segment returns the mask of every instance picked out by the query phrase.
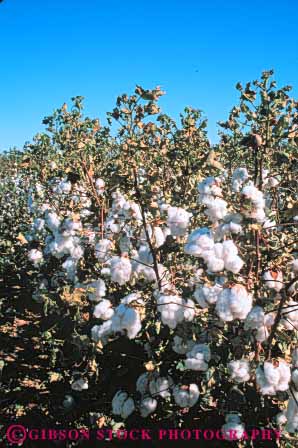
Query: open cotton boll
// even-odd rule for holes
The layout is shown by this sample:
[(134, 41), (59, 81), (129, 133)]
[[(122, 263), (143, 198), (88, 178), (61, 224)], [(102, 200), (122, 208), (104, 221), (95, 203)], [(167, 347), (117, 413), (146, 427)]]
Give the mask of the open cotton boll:
[(71, 389), (76, 391), (80, 391), (87, 390), (89, 386), (88, 384), (88, 380), (84, 379), (85, 378), (81, 378), (79, 379), (74, 381), (71, 385)]
[(116, 283), (120, 284), (118, 285), (123, 285), (129, 281), (132, 271), (132, 267), (131, 263), (128, 258), (122, 257), (118, 257), (116, 256), (111, 259), (110, 264), (111, 279)]
[(248, 314), (252, 307), (252, 296), (248, 293), (246, 289), (243, 285), (237, 284), (231, 288), (227, 288), (222, 291), (218, 298), (216, 305), (216, 311), (220, 319), (227, 322), (236, 319), (244, 320)]
[(233, 256), (235, 257), (226, 258), (224, 263), (225, 269), (235, 274), (239, 273), (242, 268), (244, 264), (243, 260), (238, 256)]
[(249, 182), (248, 182), (246, 186), (244, 186), (241, 192), (242, 194), (245, 198), (250, 200), (256, 208), (263, 208), (265, 207), (265, 203), (263, 194), (258, 188), (254, 186), (254, 185), (251, 181)]
[(197, 402), (199, 398), (199, 390), (197, 385), (193, 383), (188, 386), (183, 386), (185, 385), (180, 386), (178, 385), (174, 387), (173, 392), (174, 399), (177, 405), (182, 408), (189, 408), (195, 405)]
[(161, 319), (164, 325), (168, 325), (171, 329), (175, 329), (178, 324), (184, 320), (189, 321), (193, 320), (195, 313), (194, 302), (190, 300), (186, 301), (180, 297), (176, 295), (160, 295), (157, 300), (157, 308), (161, 315)]
[(139, 376), (136, 383), (136, 390), (143, 395), (147, 392), (149, 385), (149, 373), (147, 372), (145, 372)]
[(285, 427), (286, 432), (295, 433), (298, 429), (298, 408), (297, 404), (298, 398), (298, 391), (292, 390), (291, 391), (289, 398), (286, 413), (287, 423)]
[(194, 347), (195, 343), (194, 341), (190, 340), (184, 340), (179, 336), (175, 335), (173, 340), (172, 349), (177, 353), (183, 355), (190, 351)]
[(170, 390), (174, 385), (173, 381), (171, 377), (157, 377), (157, 378), (150, 381), (149, 384), (149, 390), (151, 395), (154, 396), (159, 396), (163, 398), (166, 398), (171, 396)]
[(166, 240), (166, 233), (161, 227), (157, 227), (157, 226), (153, 228), (154, 246), (157, 248), (161, 247), (165, 242)]
[(62, 195), (69, 194), (71, 190), (72, 186), (71, 182), (64, 179), (65, 180), (61, 180), (53, 189), (54, 193)]
[(247, 316), (244, 325), (245, 330), (256, 330), (255, 336), (256, 340), (260, 342), (264, 342), (269, 336), (271, 326), (274, 324), (275, 317), (275, 313), (269, 313), (265, 315), (263, 308), (259, 306), (254, 306)]
[(75, 281), (76, 278), (78, 261), (77, 259), (70, 257), (68, 257), (64, 262), (62, 265), (62, 267), (66, 272), (68, 279), (72, 281)]
[(118, 391), (115, 395), (112, 401), (112, 413), (116, 415), (120, 415), (123, 419), (125, 419), (134, 412), (135, 408), (135, 405), (133, 400), (126, 392)]
[(99, 178), (97, 178), (95, 182), (95, 185), (97, 193), (101, 195), (104, 193), (105, 189), (105, 183), (103, 179)]
[(197, 188), (200, 195), (199, 200), (200, 201), (202, 201), (206, 195), (209, 196), (222, 196), (222, 191), (220, 187), (220, 182), (218, 178), (215, 178), (210, 176), (210, 177), (205, 178), (202, 182), (198, 183)]
[(108, 239), (101, 239), (95, 246), (95, 255), (98, 260), (103, 263), (106, 262), (109, 256), (112, 245), (112, 241)]
[(157, 407), (157, 400), (151, 397), (147, 397), (142, 400), (140, 404), (140, 413), (143, 418), (145, 418), (147, 417), (155, 411)]
[(214, 239), (217, 241), (222, 240), (226, 235), (231, 234), (238, 234), (242, 233), (242, 226), (239, 224), (232, 221), (231, 222), (224, 224), (220, 224), (215, 230)]
[(247, 169), (244, 167), (240, 167), (235, 169), (232, 175), (232, 190), (235, 192), (240, 192), (241, 189), (244, 183), (248, 180), (249, 176)]
[(240, 416), (235, 414), (227, 414), (225, 418), (226, 422), (221, 428), (221, 432), (225, 440), (230, 441), (234, 441), (242, 438), (245, 431), (245, 429), (244, 425), (241, 421)]
[(233, 380), (237, 383), (241, 383), (249, 381), (250, 377), (250, 366), (248, 361), (243, 359), (241, 360), (237, 360), (229, 362), (227, 367), (232, 380)]
[(210, 286), (206, 285), (197, 287), (194, 293), (194, 297), (197, 302), (200, 306), (202, 309), (207, 308), (211, 305), (214, 305), (217, 301), (219, 296), (222, 291), (222, 286), (218, 284), (213, 285), (215, 286)]
[(207, 227), (202, 227), (204, 228), (199, 228), (193, 231), (188, 237), (187, 242), (184, 247), (185, 253), (194, 256), (201, 257), (204, 252), (212, 250), (214, 246), (214, 240), (210, 231)]
[(88, 297), (89, 300), (95, 302), (99, 302), (106, 294), (106, 287), (105, 283), (102, 279), (98, 279), (97, 281), (92, 282), (87, 285)]
[(288, 301), (287, 306), (283, 308), (282, 313), (282, 317), (281, 322), (286, 329), (289, 330), (296, 330), (298, 325), (298, 302), (296, 302), (292, 300)]
[(91, 336), (92, 340), (96, 342), (101, 342), (103, 346), (104, 345), (108, 342), (109, 336), (113, 334), (112, 327), (112, 322), (111, 320), (107, 320), (107, 321), (100, 325), (96, 325), (92, 327), (91, 332)]
[(93, 316), (100, 319), (104, 320), (108, 320), (109, 319), (113, 316), (114, 312), (110, 300), (104, 299), (103, 299), (96, 305), (93, 312)]
[(34, 266), (38, 266), (43, 260), (43, 254), (40, 250), (36, 249), (31, 249), (28, 253), (28, 260), (32, 262)]
[(36, 232), (40, 232), (44, 229), (45, 225), (45, 220), (41, 218), (36, 218), (33, 223), (33, 230)]
[(227, 211), (227, 202), (222, 199), (218, 198), (212, 199), (214, 198), (210, 199), (204, 199), (203, 204), (207, 206), (207, 208), (204, 212), (207, 217), (214, 223), (215, 223), (220, 220), (224, 219), (228, 212)]
[(111, 319), (112, 324), (111, 328), (113, 332), (122, 332), (126, 330), (128, 339), (134, 339), (142, 328), (140, 315), (137, 309), (133, 308), (134, 304), (136, 308), (145, 306), (143, 300), (139, 298), (138, 294), (133, 293), (124, 297), (121, 301), (120, 305), (116, 308), (114, 313)]
[(208, 369), (208, 362), (209, 362), (211, 358), (211, 354), (209, 346), (206, 344), (195, 344), (193, 348), (186, 354), (187, 358), (185, 361), (185, 367), (188, 369), (198, 371), (207, 371)]
[(60, 218), (58, 216), (55, 212), (50, 211), (46, 211), (45, 216), (45, 221), (48, 228), (54, 233), (59, 229), (61, 222)]
[(168, 215), (167, 224), (170, 229), (173, 236), (181, 236), (185, 235), (186, 232), (189, 225), (189, 221), (192, 215), (192, 214), (188, 212), (182, 208), (176, 207), (169, 207), (167, 211)]
[(288, 389), (291, 378), (291, 373), (290, 368), (286, 362), (280, 359), (277, 366), (270, 362), (265, 361), (264, 366), (259, 366), (256, 370), (256, 381), (262, 395), (275, 395), (277, 391), (285, 391)]
[(282, 289), (284, 285), (283, 280), (283, 275), (281, 271), (275, 272), (276, 271), (271, 271), (267, 270), (263, 275), (263, 281), (265, 282), (265, 286), (270, 289), (273, 289), (278, 292)]

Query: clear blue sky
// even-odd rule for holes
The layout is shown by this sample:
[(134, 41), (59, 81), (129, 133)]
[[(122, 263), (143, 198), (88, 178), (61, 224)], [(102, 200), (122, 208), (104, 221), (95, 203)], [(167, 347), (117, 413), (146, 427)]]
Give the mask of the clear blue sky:
[(86, 97), (86, 110), (89, 116), (97, 116), (104, 122), (105, 112), (112, 109), (117, 95), (126, 92), (132, 92), (136, 83), (148, 88), (161, 85), (168, 94), (161, 101), (165, 112), (176, 117), (186, 104), (203, 109), (209, 120), (210, 141), (216, 141), (217, 130), (216, 121), (225, 118), (236, 99), (235, 85), (238, 80), (244, 82), (257, 78), (262, 70), (274, 68), (279, 84), (293, 84), (295, 97), (298, 91), (298, 0), (247, 1), (155, 0), (112, 1), (88, 0), (4, 0), (0, 5), (0, 150), (15, 146), (20, 147), (42, 128), (40, 120), (73, 96), (82, 95)]

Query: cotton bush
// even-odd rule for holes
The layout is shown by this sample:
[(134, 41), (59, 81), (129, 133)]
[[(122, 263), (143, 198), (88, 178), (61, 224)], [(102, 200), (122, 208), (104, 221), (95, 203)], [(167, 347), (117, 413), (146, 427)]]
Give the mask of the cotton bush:
[[(54, 323), (46, 326), (46, 340), (42, 347), (50, 352), (53, 372), (63, 362), (67, 373), (63, 379), (65, 390), (83, 398), (101, 413), (107, 427), (121, 425), (126, 429), (141, 417), (156, 426), (170, 419), (172, 426), (192, 426), (194, 414), (203, 419), (210, 413), (218, 413), (217, 427), (224, 431), (235, 430), (240, 439), (245, 427), (266, 426), (268, 414), (274, 419), (283, 409), (282, 419), (288, 432), (298, 430), (296, 401), (298, 387), (297, 288), (297, 181), (294, 175), (297, 165), (297, 104), (287, 96), (288, 88), (277, 89), (266, 71), (260, 80), (244, 88), (239, 84), (240, 105), (232, 110), (227, 122), (221, 122), (222, 132), (220, 142), (211, 147), (206, 134), (206, 124), (199, 111), (187, 107), (179, 125), (159, 110), (158, 99), (164, 93), (158, 88), (148, 92), (137, 85), (135, 95), (118, 97), (116, 107), (108, 116), (109, 126), (115, 119), (119, 127), (116, 139), (107, 127), (101, 127), (97, 121), (82, 117), (82, 99), (75, 98), (72, 110), (60, 109), (45, 119), (46, 132), (38, 136), (26, 150), (30, 163), (23, 168), (19, 162), (19, 185), (24, 223), (18, 218), (15, 238), (22, 268), (20, 275), (13, 251), (5, 246), (5, 265), (14, 266), (15, 278), (28, 277), (33, 298), (44, 318), (50, 317)], [(12, 226), (17, 206), (10, 211), (5, 205), (8, 174), (1, 173), (4, 218)], [(236, 389), (243, 395), (244, 401), (232, 399)], [(17, 180), (13, 169), (10, 175), (10, 190)], [(79, 412), (81, 402), (75, 397), (71, 405)], [(264, 412), (263, 399), (270, 407), (270, 413)]]

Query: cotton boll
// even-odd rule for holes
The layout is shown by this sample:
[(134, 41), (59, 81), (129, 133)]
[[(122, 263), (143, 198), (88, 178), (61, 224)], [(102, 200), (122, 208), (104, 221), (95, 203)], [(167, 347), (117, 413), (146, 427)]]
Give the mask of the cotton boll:
[(225, 224), (221, 224), (215, 229), (215, 233), (214, 238), (217, 241), (224, 239), (225, 236), (229, 234), (238, 234), (242, 233), (242, 226), (239, 224), (231, 221), (230, 223)]
[(206, 195), (209, 196), (222, 196), (222, 191), (219, 185), (219, 180), (213, 177), (208, 177), (198, 184), (197, 188), (200, 195), (199, 200), (202, 201)]
[(230, 441), (235, 441), (235, 439), (241, 439), (243, 436), (245, 429), (245, 428), (239, 416), (240, 415), (233, 414), (228, 414), (225, 419), (226, 423), (222, 426), (221, 431), (223, 436), (225, 440)]
[(61, 181), (60, 181), (57, 186), (55, 186), (53, 190), (54, 192), (55, 193), (61, 195), (65, 195), (70, 193), (72, 186), (71, 182), (65, 179)]
[(193, 348), (186, 354), (187, 358), (185, 362), (185, 367), (188, 369), (198, 371), (207, 371), (208, 369), (208, 362), (209, 362), (211, 358), (211, 354), (209, 346), (206, 344), (195, 344)]
[(95, 246), (95, 255), (98, 260), (102, 263), (106, 262), (109, 256), (112, 245), (112, 241), (111, 241), (108, 239), (101, 239)]
[(224, 260), (220, 258), (217, 258), (214, 252), (215, 251), (208, 251), (203, 254), (204, 261), (206, 262), (208, 271), (214, 273), (220, 272), (224, 270)]
[(267, 288), (276, 290), (278, 293), (283, 287), (283, 275), (281, 271), (266, 271), (263, 275), (263, 279)]
[(192, 214), (188, 212), (182, 208), (176, 207), (169, 207), (167, 211), (168, 215), (167, 224), (170, 229), (173, 236), (182, 236), (186, 234), (187, 228), (189, 225), (189, 221), (192, 215)]
[(171, 397), (170, 388), (173, 387), (173, 382), (171, 378), (169, 377), (157, 377), (157, 378), (150, 381), (149, 384), (149, 389), (150, 393), (153, 397), (158, 395), (163, 398)]
[(281, 426), (285, 424), (287, 421), (286, 413), (287, 412), (283, 411), (279, 413), (278, 413), (275, 418), (275, 420), (277, 424), (277, 426)]
[(244, 328), (246, 330), (255, 330), (256, 332), (255, 336), (256, 340), (260, 342), (264, 342), (268, 338), (271, 326), (273, 325), (275, 318), (275, 314), (273, 313), (265, 314), (264, 309), (259, 306), (254, 306), (250, 312), (247, 316), (245, 321)]
[(178, 385), (174, 387), (173, 392), (174, 399), (177, 405), (182, 408), (189, 408), (195, 405), (197, 402), (199, 398), (199, 390), (197, 385), (195, 384), (191, 384), (188, 386), (178, 386)]
[(285, 430), (291, 433), (295, 433), (298, 429), (298, 408), (297, 404), (298, 398), (298, 391), (296, 391), (292, 390), (290, 395), (289, 398), (286, 413), (287, 423), (285, 427)]
[(194, 347), (195, 343), (194, 341), (190, 340), (188, 340), (184, 341), (181, 337), (176, 335), (173, 340), (172, 349), (177, 353), (183, 355), (190, 351)]
[(91, 330), (91, 336), (92, 340), (96, 342), (101, 342), (103, 346), (104, 345), (108, 342), (109, 336), (113, 334), (112, 327), (112, 322), (113, 321), (109, 320), (102, 324), (93, 326)]
[(104, 193), (105, 189), (105, 183), (103, 179), (99, 178), (97, 178), (95, 182), (95, 187), (98, 194), (102, 195)]
[(108, 320), (109, 319), (113, 316), (114, 312), (110, 300), (104, 299), (103, 299), (96, 305), (93, 312), (93, 316), (100, 319), (104, 320)]
[(138, 377), (136, 384), (136, 390), (143, 395), (147, 392), (149, 385), (149, 373), (147, 372), (145, 372)]
[(229, 257), (225, 259), (225, 264), (224, 262), (225, 269), (235, 274), (239, 273), (242, 268), (244, 264), (243, 260), (238, 256), (233, 256), (235, 257)]
[(265, 362), (263, 367), (259, 366), (256, 370), (256, 380), (262, 394), (263, 395), (275, 395), (277, 391), (287, 391), (291, 377), (291, 373), (290, 368), (286, 362), (282, 360), (280, 360), (277, 366), (276, 366), (270, 362)]
[(59, 229), (61, 222), (60, 218), (58, 216), (55, 212), (52, 212), (46, 211), (45, 217), (45, 221), (48, 228), (54, 233)]
[(70, 281), (75, 281), (77, 272), (77, 260), (71, 257), (68, 257), (64, 262), (62, 265), (62, 268), (66, 271), (68, 279), (72, 280)]
[(233, 380), (237, 383), (241, 383), (249, 381), (250, 377), (250, 369), (249, 362), (246, 360), (237, 360), (229, 362), (228, 367), (229, 372), (232, 380)]
[(87, 390), (89, 386), (88, 385), (88, 381), (86, 379), (80, 378), (72, 383), (71, 386), (72, 390), (79, 391)]
[(98, 281), (91, 282), (91, 283), (87, 285), (88, 295), (88, 299), (91, 301), (95, 302), (99, 302), (106, 294), (106, 287), (105, 282), (101, 279), (96, 280)]
[(232, 175), (232, 190), (235, 192), (240, 192), (241, 189), (246, 180), (248, 180), (249, 176), (247, 169), (245, 168), (240, 167), (240, 168), (235, 169)]
[(113, 257), (110, 262), (111, 276), (112, 281), (122, 286), (123, 285), (129, 281), (132, 271), (132, 267), (131, 263), (127, 258), (123, 257)]
[(222, 243), (222, 255), (224, 259), (227, 258), (231, 258), (237, 255), (238, 254), (238, 250), (236, 245), (234, 244), (233, 240), (227, 240)]
[(115, 395), (112, 401), (112, 413), (116, 415), (120, 415), (123, 419), (125, 419), (134, 412), (135, 408), (135, 405), (133, 400), (126, 392), (118, 391)]
[(215, 304), (217, 301), (219, 296), (222, 291), (222, 286), (218, 284), (213, 285), (215, 286), (210, 286), (206, 285), (197, 287), (194, 293), (194, 296), (197, 302), (203, 309)]
[(238, 284), (231, 288), (227, 288), (222, 291), (218, 298), (216, 305), (216, 311), (220, 319), (224, 321), (231, 321), (237, 319), (244, 320), (248, 314), (252, 307), (252, 297), (247, 291), (243, 285)]
[(154, 242), (154, 246), (157, 248), (161, 247), (165, 242), (166, 238), (166, 236), (162, 228), (160, 227), (154, 227), (153, 230)]
[(111, 328), (113, 332), (122, 332), (126, 330), (128, 339), (134, 339), (142, 328), (140, 315), (137, 309), (133, 308), (133, 304), (137, 308), (144, 305), (143, 300), (139, 298), (137, 294), (132, 293), (122, 299), (120, 305), (116, 308), (111, 320), (112, 324)]
[(43, 254), (40, 250), (36, 249), (31, 249), (28, 253), (28, 260), (32, 262), (34, 266), (38, 266), (43, 260)]
[(185, 253), (196, 256), (201, 257), (204, 252), (212, 250), (214, 247), (214, 240), (209, 229), (205, 227), (199, 228), (193, 231), (188, 237), (187, 242), (184, 249)]
[(157, 403), (158, 404), (156, 399), (149, 397), (142, 399), (140, 406), (140, 412), (142, 417), (145, 418), (147, 417), (155, 411), (157, 407)]
[(34, 221), (33, 226), (33, 230), (37, 232), (41, 232), (44, 229), (45, 225), (45, 220), (40, 218), (36, 218)]
[(175, 329), (178, 324), (184, 320), (188, 321), (193, 320), (195, 312), (194, 305), (193, 301), (189, 300), (186, 301), (180, 297), (176, 295), (160, 295), (157, 301), (157, 308), (161, 315), (161, 319), (164, 325), (168, 325), (171, 329)]
[(209, 217), (212, 222), (215, 223), (220, 220), (224, 219), (228, 212), (227, 211), (227, 202), (222, 199), (218, 198), (214, 198), (216, 199), (209, 199), (204, 201), (204, 205), (206, 205), (208, 209), (204, 211), (205, 215)]
[(297, 329), (298, 323), (298, 302), (296, 302), (292, 300), (291, 300), (287, 302), (287, 307), (284, 307), (282, 311), (282, 318), (281, 322), (286, 329), (289, 330), (293, 330)]

